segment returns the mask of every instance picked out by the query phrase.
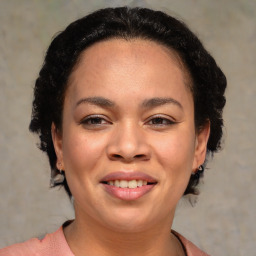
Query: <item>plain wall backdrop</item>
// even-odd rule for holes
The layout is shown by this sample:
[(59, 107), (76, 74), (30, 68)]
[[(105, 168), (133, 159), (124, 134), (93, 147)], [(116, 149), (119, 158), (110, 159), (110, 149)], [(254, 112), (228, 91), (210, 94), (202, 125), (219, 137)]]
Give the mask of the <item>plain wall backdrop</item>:
[(99, 8), (118, 5), (145, 6), (165, 11), (185, 21), (204, 43), (226, 75), (228, 80), (227, 103), (224, 114), (225, 124), (224, 149), (214, 157), (213, 161), (209, 162), (197, 205), (193, 208), (186, 199), (182, 199), (176, 214), (174, 228), (184, 235), (210, 254), (218, 256), (239, 255), (254, 256), (256, 249), (256, 200), (255, 196), (256, 170), (256, 68), (256, 0), (163, 0), (131, 1), (75, 0), (0, 0), (0, 164), (0, 247), (18, 242), (56, 230), (64, 221), (73, 217), (73, 208), (63, 189), (49, 189), (50, 170), (46, 156), (36, 148), (37, 138), (28, 131), (31, 112), (33, 85), (40, 69), (46, 49), (55, 33), (62, 30), (71, 22)]

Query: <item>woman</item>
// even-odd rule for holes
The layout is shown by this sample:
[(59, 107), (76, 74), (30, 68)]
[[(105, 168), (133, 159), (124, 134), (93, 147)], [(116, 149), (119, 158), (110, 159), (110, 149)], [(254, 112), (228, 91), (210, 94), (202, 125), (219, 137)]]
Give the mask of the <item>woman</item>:
[(226, 87), (226, 78), (195, 35), (181, 22), (161, 12), (138, 8), (130, 9), (125, 7), (100, 10), (74, 22), (55, 38), (48, 49), (43, 66), (35, 85), (32, 118), (29, 130), (38, 134), (41, 140), (40, 149), (47, 153), (52, 171), (51, 178), (52, 186), (63, 185), (74, 203), (75, 219), (66, 223), (54, 233), (46, 235), (43, 240), (34, 239), (2, 249), (0, 255), (64, 255), (69, 256), (92, 255), (207, 255), (171, 228), (177, 203), (183, 194), (198, 194), (196, 187), (203, 172), (206, 162), (206, 156), (219, 150), (222, 133), (222, 111), (225, 104), (224, 92)]

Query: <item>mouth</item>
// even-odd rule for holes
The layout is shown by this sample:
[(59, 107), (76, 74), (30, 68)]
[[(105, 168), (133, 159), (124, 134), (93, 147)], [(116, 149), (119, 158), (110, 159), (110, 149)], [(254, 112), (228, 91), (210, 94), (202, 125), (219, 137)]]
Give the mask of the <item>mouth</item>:
[(136, 200), (141, 197), (150, 192), (155, 186), (158, 183), (155, 179), (148, 175), (143, 173), (133, 172), (115, 172), (117, 173), (112, 173), (106, 176), (102, 179), (100, 183), (102, 184), (105, 189), (105, 191), (113, 197), (126, 201), (129, 201)]
[(131, 181), (125, 180), (111, 180), (109, 181), (103, 181), (100, 183), (104, 184), (121, 188), (125, 188), (134, 189), (140, 187), (149, 185), (153, 185), (157, 183), (155, 182), (149, 182), (145, 180), (129, 180)]

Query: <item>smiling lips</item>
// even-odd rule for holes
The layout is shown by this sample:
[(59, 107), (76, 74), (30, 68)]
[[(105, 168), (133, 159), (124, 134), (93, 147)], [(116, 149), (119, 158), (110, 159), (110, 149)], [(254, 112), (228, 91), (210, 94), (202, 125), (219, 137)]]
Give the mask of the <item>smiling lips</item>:
[(107, 193), (111, 194), (110, 195), (122, 200), (129, 201), (135, 200), (141, 197), (153, 189), (153, 187), (158, 183), (155, 179), (148, 175), (143, 173), (137, 172), (116, 172), (110, 174), (106, 176), (102, 179), (101, 183), (104, 187)]

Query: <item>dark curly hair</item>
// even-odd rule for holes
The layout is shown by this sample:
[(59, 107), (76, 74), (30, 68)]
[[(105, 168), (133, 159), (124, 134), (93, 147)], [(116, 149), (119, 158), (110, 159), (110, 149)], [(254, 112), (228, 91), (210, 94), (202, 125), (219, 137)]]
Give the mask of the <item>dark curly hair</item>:
[[(205, 49), (200, 41), (189, 29), (184, 23), (162, 12), (143, 8), (134, 8), (122, 7), (120, 8), (108, 8), (99, 10), (72, 23), (62, 32), (57, 35), (50, 45), (45, 57), (45, 60), (35, 84), (33, 106), (31, 122), (29, 127), (30, 131), (38, 134), (40, 139), (39, 148), (48, 154), (53, 179), (59, 172), (56, 167), (56, 156), (51, 135), (51, 124), (54, 123), (57, 129), (61, 131), (62, 121), (62, 113), (65, 94), (68, 84), (69, 77), (78, 62), (82, 52), (91, 45), (97, 42), (114, 38), (119, 38), (127, 40), (139, 38), (153, 41), (165, 46), (177, 53), (189, 74), (191, 82), (190, 88), (193, 95), (195, 110), (195, 126), (198, 132), (210, 120), (210, 135), (207, 146), (207, 155), (212, 154), (220, 149), (221, 145), (222, 132), (223, 124), (222, 113), (225, 102), (224, 94), (226, 86), (226, 78), (212, 57)], [(200, 175), (192, 175), (184, 194), (196, 194)], [(56, 182), (51, 185), (63, 185), (70, 197), (71, 195), (66, 179), (61, 183)]]

